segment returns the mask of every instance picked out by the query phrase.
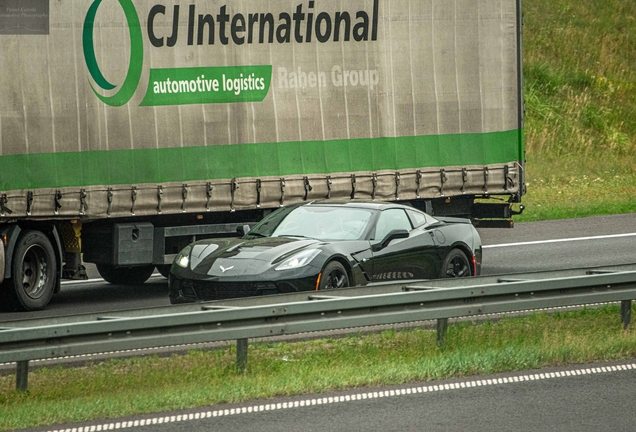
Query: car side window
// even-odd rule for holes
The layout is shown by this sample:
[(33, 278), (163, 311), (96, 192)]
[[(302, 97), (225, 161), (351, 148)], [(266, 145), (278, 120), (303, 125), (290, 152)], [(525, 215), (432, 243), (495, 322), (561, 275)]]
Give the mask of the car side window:
[(427, 221), (426, 215), (422, 213), (412, 210), (407, 210), (407, 212), (410, 218), (414, 228), (417, 228), (425, 224)]
[(381, 213), (376, 226), (374, 240), (382, 240), (390, 231), (398, 229), (404, 229), (408, 231), (412, 231), (412, 225), (405, 211), (401, 209), (388, 209)]

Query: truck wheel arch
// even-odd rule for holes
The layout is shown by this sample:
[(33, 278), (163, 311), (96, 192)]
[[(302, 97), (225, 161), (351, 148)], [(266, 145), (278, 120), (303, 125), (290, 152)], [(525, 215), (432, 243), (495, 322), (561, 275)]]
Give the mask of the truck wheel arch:
[(3, 240), (4, 254), (4, 258), (3, 262), (4, 268), (3, 274), (2, 281), (11, 277), (11, 265), (13, 258), (13, 254), (19, 236), (22, 230), (19, 225), (13, 224), (8, 226), (0, 232)]

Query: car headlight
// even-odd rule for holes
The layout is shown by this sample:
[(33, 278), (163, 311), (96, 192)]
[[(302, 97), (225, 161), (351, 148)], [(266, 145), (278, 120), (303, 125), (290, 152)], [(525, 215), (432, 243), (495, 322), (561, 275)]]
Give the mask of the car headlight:
[(188, 267), (190, 260), (190, 253), (192, 249), (192, 247), (190, 246), (186, 246), (175, 258), (174, 263), (183, 268), (188, 268)]
[(287, 259), (285, 261), (274, 269), (278, 271), (300, 268), (310, 263), (315, 257), (321, 253), (321, 249), (309, 249), (298, 253)]

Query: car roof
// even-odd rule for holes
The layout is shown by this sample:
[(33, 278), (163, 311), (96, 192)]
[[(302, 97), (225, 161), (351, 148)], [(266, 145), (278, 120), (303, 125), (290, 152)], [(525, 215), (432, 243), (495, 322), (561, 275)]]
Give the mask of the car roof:
[(374, 210), (385, 210), (391, 208), (404, 208), (413, 209), (413, 207), (401, 204), (379, 201), (365, 200), (327, 199), (317, 200), (302, 204), (299, 206), (328, 206), (339, 207), (360, 208)]

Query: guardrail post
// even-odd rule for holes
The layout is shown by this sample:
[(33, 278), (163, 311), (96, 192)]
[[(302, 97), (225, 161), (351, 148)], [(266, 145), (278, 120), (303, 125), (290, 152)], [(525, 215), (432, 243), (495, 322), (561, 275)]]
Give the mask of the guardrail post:
[(26, 392), (28, 387), (28, 383), (29, 361), (27, 360), (25, 361), (18, 361), (16, 369), (16, 389), (19, 391)]
[(248, 338), (237, 339), (237, 369), (241, 372), (245, 372), (247, 366), (248, 346)]
[(623, 300), (625, 301), (621, 301), (621, 320), (624, 326), (624, 330), (627, 330), (629, 328), (631, 321), (631, 316), (632, 300)]
[(441, 349), (444, 345), (444, 341), (446, 334), (448, 326), (448, 318), (440, 318), (442, 319), (437, 319), (437, 346)]

